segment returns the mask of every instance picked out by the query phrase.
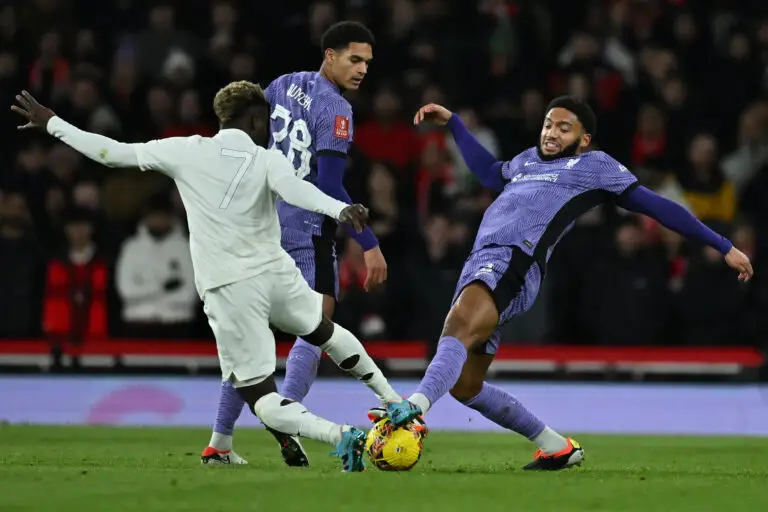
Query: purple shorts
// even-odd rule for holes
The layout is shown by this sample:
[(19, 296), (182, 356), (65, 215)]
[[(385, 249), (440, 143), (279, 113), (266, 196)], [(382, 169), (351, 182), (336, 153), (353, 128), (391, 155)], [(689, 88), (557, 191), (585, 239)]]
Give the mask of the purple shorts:
[(486, 354), (495, 354), (498, 350), (501, 339), (500, 327), (514, 317), (519, 315), (531, 308), (538, 294), (543, 276), (541, 268), (533, 258), (515, 246), (487, 246), (470, 254), (464, 264), (453, 299), (454, 304), (464, 288), (474, 282), (482, 282), (488, 287), (500, 314), (497, 328), (486, 343), (478, 348), (478, 352)]
[(333, 238), (313, 234), (289, 228), (283, 228), (281, 232), (281, 244), (283, 248), (294, 260), (302, 275), (312, 289), (319, 293), (338, 298), (338, 269), (335, 242)]

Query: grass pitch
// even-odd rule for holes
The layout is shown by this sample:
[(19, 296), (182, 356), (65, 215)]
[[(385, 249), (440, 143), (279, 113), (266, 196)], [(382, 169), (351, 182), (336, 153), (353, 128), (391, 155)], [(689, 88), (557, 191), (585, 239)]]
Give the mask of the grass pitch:
[(275, 511), (366, 511), (403, 512), (411, 510), (457, 511), (656, 512), (747, 511), (768, 510), (768, 439), (740, 438), (575, 436), (587, 451), (584, 467), (557, 473), (528, 473), (518, 469), (532, 456), (532, 445), (512, 434), (463, 434), (433, 433), (425, 442), (425, 451), (418, 466), (408, 473), (385, 473), (372, 469), (362, 474), (341, 474), (339, 462), (328, 454), (328, 446), (306, 441), (313, 467), (305, 470), (284, 467), (274, 440), (259, 429), (242, 429), (237, 434), (235, 449), (250, 462), (250, 466), (202, 468), (198, 456), (210, 436), (208, 429), (179, 429), (1, 426), (0, 431), (0, 511), (227, 511), (238, 510)]

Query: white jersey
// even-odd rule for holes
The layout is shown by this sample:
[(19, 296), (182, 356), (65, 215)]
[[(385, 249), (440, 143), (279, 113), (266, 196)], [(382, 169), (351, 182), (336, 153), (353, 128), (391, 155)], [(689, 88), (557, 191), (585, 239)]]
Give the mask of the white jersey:
[(281, 236), (276, 207), (276, 194), (289, 203), (336, 218), (347, 205), (324, 194), (312, 185), (296, 177), (292, 165), (282, 153), (257, 146), (244, 131), (225, 128), (212, 138), (197, 136), (162, 139), (140, 144), (123, 144), (98, 135), (82, 131), (55, 116), (47, 126), (49, 132), (90, 158), (112, 167), (138, 166), (142, 170), (156, 170), (174, 179), (187, 212), (190, 235), (190, 249), (198, 293), (202, 296), (207, 290), (249, 278), (268, 270), (273, 262), (286, 255), (280, 245)]
[[(137, 146), (136, 153), (140, 169), (161, 171), (175, 180), (187, 213), (190, 235), (190, 250), (195, 271), (197, 287), (200, 295), (206, 290), (254, 276), (268, 269), (270, 264), (284, 254), (280, 244), (281, 233), (276, 208), (275, 194), (269, 184), (285, 180), (292, 182), (296, 179), (292, 167), (282, 153), (257, 146), (242, 130), (226, 129), (211, 138), (197, 136), (159, 140)], [(333, 213), (335, 218), (346, 205), (340, 202)]]

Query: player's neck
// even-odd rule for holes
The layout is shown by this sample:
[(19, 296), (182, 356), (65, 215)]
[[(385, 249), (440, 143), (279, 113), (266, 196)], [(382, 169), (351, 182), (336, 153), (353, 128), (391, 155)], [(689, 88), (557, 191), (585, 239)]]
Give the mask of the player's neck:
[(343, 88), (334, 80), (329, 71), (324, 61), (319, 71), (320, 75), (324, 78), (329, 82), (341, 92), (343, 92)]
[(220, 130), (230, 129), (234, 129), (242, 131), (247, 133), (245, 129), (237, 123), (233, 122), (228, 122), (220, 124)]

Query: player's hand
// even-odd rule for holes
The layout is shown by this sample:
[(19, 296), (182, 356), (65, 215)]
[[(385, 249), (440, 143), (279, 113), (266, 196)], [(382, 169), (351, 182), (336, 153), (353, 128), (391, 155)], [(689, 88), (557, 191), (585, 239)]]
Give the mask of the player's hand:
[(26, 118), (27, 123), (16, 128), (23, 130), (33, 128), (38, 128), (45, 129), (50, 119), (56, 115), (51, 109), (40, 105), (30, 93), (25, 90), (15, 97), (16, 101), (20, 106), (12, 105), (11, 110)]
[(354, 204), (343, 209), (339, 217), (339, 221), (350, 224), (354, 228), (357, 233), (361, 233), (367, 224), (369, 212), (367, 208), (360, 204)]
[(452, 113), (451, 111), (440, 105), (432, 103), (420, 108), (415, 115), (413, 121), (414, 125), (425, 124), (431, 124), (441, 126), (447, 124), (451, 117)]
[(374, 248), (369, 250), (364, 253), (364, 259), (366, 267), (366, 277), (364, 285), (365, 291), (370, 291), (387, 280), (387, 264), (379, 246)]
[(753, 276), (753, 270), (752, 265), (748, 257), (742, 252), (735, 247), (732, 247), (725, 257), (726, 263), (732, 268), (739, 272), (738, 280), (748, 282)]

